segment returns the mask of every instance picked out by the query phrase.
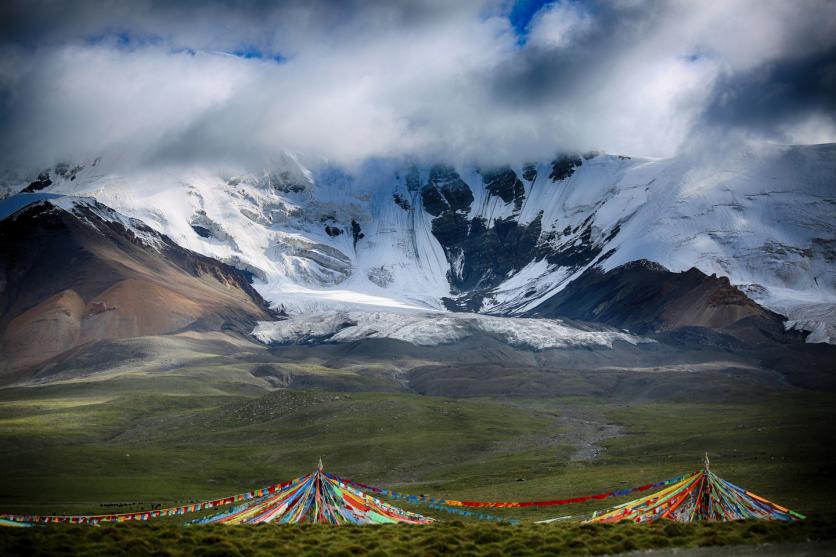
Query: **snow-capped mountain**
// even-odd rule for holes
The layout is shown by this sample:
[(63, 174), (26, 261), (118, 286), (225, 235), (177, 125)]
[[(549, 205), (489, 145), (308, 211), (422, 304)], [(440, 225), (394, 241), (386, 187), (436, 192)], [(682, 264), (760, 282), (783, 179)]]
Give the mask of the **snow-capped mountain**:
[(695, 267), (705, 273), (725, 276), (762, 305), (788, 316), (790, 325), (814, 331), (809, 341), (829, 341), (836, 338), (836, 145), (759, 147), (712, 154), (686, 154), (662, 161), (601, 154), (571, 155), (515, 167), (423, 165), (403, 160), (372, 160), (350, 174), (327, 164), (306, 165), (296, 156), (285, 152), (263, 174), (200, 168), (118, 172), (105, 160), (55, 167), (27, 183), (14, 184), (8, 189), (88, 196), (146, 223), (188, 249), (226, 262), (252, 274), (255, 288), (272, 304), (290, 314), (354, 310), (421, 311), (451, 309), (506, 315), (528, 313), (594, 266), (605, 272), (633, 260), (648, 259), (676, 272)]

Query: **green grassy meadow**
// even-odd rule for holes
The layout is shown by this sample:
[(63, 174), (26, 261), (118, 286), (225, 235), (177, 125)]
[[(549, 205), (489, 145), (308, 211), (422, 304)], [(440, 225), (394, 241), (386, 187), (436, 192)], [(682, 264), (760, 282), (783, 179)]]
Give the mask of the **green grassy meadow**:
[(782, 544), (835, 539), (836, 535), (832, 523), (812, 522), (791, 524), (771, 523), (717, 523), (686, 525), (673, 523), (648, 525), (618, 524), (509, 525), (449, 523), (426, 526), (348, 526), (337, 528), (320, 525), (274, 525), (186, 527), (162, 524), (127, 524), (101, 527), (53, 526), (38, 528), (7, 528), (0, 531), (0, 554), (36, 556), (71, 555), (179, 556), (196, 555), (219, 557), (260, 556), (414, 556), (453, 555), (480, 557), (513, 555), (518, 556), (549, 554), (575, 556), (602, 555), (650, 549), (680, 548), (751, 544)]
[[(393, 488), (403, 492), (462, 499), (497, 500), (547, 499), (587, 494), (665, 479), (700, 467), (704, 450), (710, 453), (715, 471), (729, 480), (810, 516), (830, 516), (834, 481), (833, 450), (829, 442), (835, 411), (832, 396), (798, 391), (740, 403), (614, 402), (591, 398), (541, 399), (457, 399), (394, 393), (338, 393), (282, 390), (267, 393), (187, 395), (125, 385), (122, 391), (111, 381), (0, 390), (0, 450), (4, 456), (0, 487), (0, 503), (4, 511), (96, 512), (102, 503), (127, 502), (146, 504), (213, 498), (292, 478), (312, 470), (320, 456), (329, 471), (361, 482)], [(575, 447), (561, 439), (560, 415), (577, 408), (592, 409), (622, 428), (622, 435), (602, 441), (602, 456), (590, 461), (571, 462)], [(555, 515), (555, 509), (504, 511), (513, 518), (538, 519)], [(557, 509), (558, 515), (585, 512), (595, 507), (581, 505)]]
[[(699, 468), (706, 450), (718, 475), (809, 517), (816, 526), (770, 526), (761, 534), (756, 526), (689, 526), (676, 545), (698, 545), (832, 537), (836, 472), (832, 442), (836, 412), (835, 396), (791, 387), (731, 400), (626, 400), (595, 396), (480, 398), (425, 396), (407, 392), (333, 392), (318, 390), (269, 390), (248, 384), (185, 374), (117, 377), (102, 381), (81, 380), (0, 390), (0, 511), (51, 514), (126, 512), (238, 493), (312, 471), (321, 456), (327, 471), (368, 484), (392, 488), (404, 493), (473, 500), (540, 500), (585, 495), (667, 479)], [(115, 544), (133, 553), (186, 554), (210, 537), (230, 555), (256, 555), (277, 547), (275, 554), (297, 554), (312, 547), (335, 553), (434, 554), (438, 537), (456, 554), (524, 554), (533, 548), (549, 548), (573, 555), (600, 554), (622, 549), (662, 547), (671, 540), (658, 528), (590, 529), (573, 524), (532, 525), (532, 521), (561, 516), (576, 516), (623, 502), (629, 497), (558, 507), (488, 510), (491, 514), (524, 522), (519, 527), (486, 524), (398, 500), (393, 503), (447, 522), (427, 528), (375, 528), (339, 533), (323, 528), (286, 527), (214, 528), (180, 526), (170, 519), (159, 524), (77, 528), (0, 529), (0, 541), (6, 549), (32, 544), (45, 554), (59, 554), (73, 543), (91, 553), (108, 554)], [(613, 426), (619, 434), (592, 441), (568, 436), (567, 416), (597, 416), (591, 429)], [(578, 449), (590, 441), (601, 449), (595, 458), (575, 459)]]

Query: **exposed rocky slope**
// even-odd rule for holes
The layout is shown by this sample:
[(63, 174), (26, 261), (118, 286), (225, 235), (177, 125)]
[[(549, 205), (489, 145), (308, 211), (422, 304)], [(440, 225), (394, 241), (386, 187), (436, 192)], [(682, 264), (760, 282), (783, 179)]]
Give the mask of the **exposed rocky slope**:
[(530, 311), (531, 316), (546, 317), (562, 316), (574, 319), (599, 322), (628, 329), (642, 334), (668, 332), (689, 327), (697, 327), (718, 330), (749, 342), (760, 342), (766, 340), (786, 340), (793, 337), (784, 332), (783, 317), (760, 306), (731, 284), (726, 277), (708, 276), (695, 268), (679, 273), (674, 273), (655, 263), (640, 259), (605, 272), (598, 268), (589, 269), (560, 292)]
[(263, 300), (239, 270), (183, 248), (136, 220), (129, 219), (90, 199), (59, 198), (34, 202), (0, 221), (0, 354), (0, 376), (5, 381), (25, 373), (27, 369), (77, 346), (101, 340), (171, 333), (187, 330), (224, 330), (245, 334), (250, 332), (257, 321), (272, 318)]

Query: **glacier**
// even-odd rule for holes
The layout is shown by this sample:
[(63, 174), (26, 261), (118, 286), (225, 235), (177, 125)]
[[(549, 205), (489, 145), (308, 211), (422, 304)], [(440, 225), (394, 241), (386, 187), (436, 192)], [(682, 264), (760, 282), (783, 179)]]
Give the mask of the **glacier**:
[(324, 342), (343, 343), (366, 339), (392, 339), (410, 343), (417, 346), (434, 346), (456, 342), (478, 334), (487, 334), (509, 345), (538, 350), (565, 348), (590, 347), (612, 348), (613, 343), (619, 341), (633, 345), (655, 342), (649, 339), (618, 331), (606, 330), (583, 330), (554, 319), (518, 318), (448, 312), (333, 311), (293, 316), (284, 320), (259, 323), (252, 334), (264, 344), (303, 344)]

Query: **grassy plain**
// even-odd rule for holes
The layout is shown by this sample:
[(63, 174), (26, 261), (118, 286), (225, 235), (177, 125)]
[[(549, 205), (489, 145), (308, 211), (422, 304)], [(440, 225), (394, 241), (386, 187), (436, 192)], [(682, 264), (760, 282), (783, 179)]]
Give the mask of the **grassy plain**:
[[(836, 396), (766, 381), (751, 389), (735, 375), (715, 375), (716, 383), (703, 385), (698, 396), (684, 396), (696, 380), (690, 372), (654, 377), (649, 391), (631, 387), (629, 396), (618, 395), (618, 388), (602, 395), (596, 379), (570, 375), (560, 379), (573, 387), (567, 395), (521, 396), (461, 396), (461, 383), (446, 373), (438, 383), (422, 382), (435, 396), (417, 394), (376, 368), (369, 375), (309, 363), (293, 365), (298, 384), (320, 388), (275, 390), (245, 365), (184, 367), (159, 373), (122, 373), (0, 390), (0, 511), (44, 514), (122, 512), (229, 495), (301, 475), (312, 470), (321, 456), (328, 471), (365, 483), (392, 488), (405, 493), (478, 500), (538, 500), (584, 495), (662, 480), (699, 468), (706, 450), (718, 475), (811, 517), (805, 525), (734, 525), (605, 527), (570, 524), (533, 525), (534, 520), (585, 513), (622, 502), (625, 498), (562, 507), (495, 510), (492, 514), (523, 521), (521, 527), (480, 523), (424, 507), (392, 502), (447, 522), (427, 528), (193, 527), (173, 523), (80, 528), (0, 529), (0, 554), (156, 554), (160, 555), (359, 554), (435, 554), (494, 555), (556, 552), (572, 556), (645, 548), (832, 539), (834, 521)], [(456, 384), (456, 393), (444, 394), (448, 384)]]
[[(4, 511), (57, 512), (95, 512), (119, 502), (126, 511), (153, 504), (211, 498), (239, 492), (307, 473), (322, 456), (328, 470), (361, 482), (389, 487), (408, 493), (477, 500), (530, 500), (576, 496), (666, 479), (699, 468), (704, 450), (710, 453), (715, 471), (731, 481), (810, 516), (831, 517), (834, 513), (831, 496), (836, 490), (833, 440), (834, 396), (792, 389), (738, 402), (615, 401), (591, 397), (486, 399), (459, 399), (400, 393), (358, 393), (280, 390), (272, 392), (204, 387), (194, 390), (188, 381), (158, 379), (70, 383), (0, 390), (0, 451), (4, 455), (0, 480), (0, 506)], [(576, 461), (571, 458), (578, 448), (565, 438), (566, 424), (559, 418), (582, 411), (601, 417), (598, 425), (617, 424), (622, 434), (600, 441), (602, 452), (596, 459)], [(570, 507), (508, 510), (502, 515), (526, 520), (591, 511), (602, 502)]]

